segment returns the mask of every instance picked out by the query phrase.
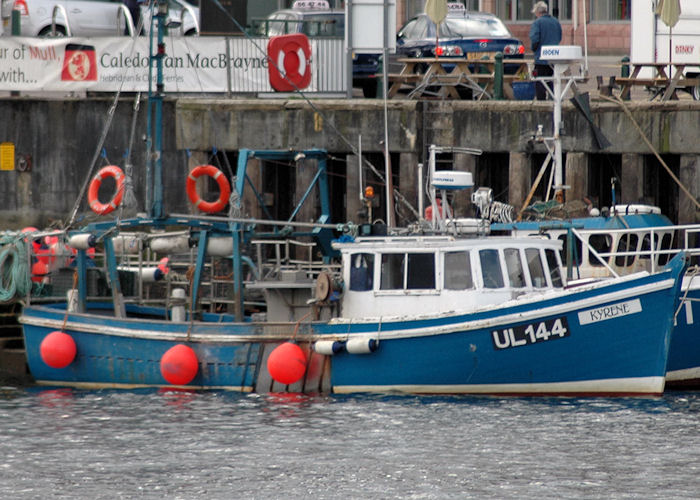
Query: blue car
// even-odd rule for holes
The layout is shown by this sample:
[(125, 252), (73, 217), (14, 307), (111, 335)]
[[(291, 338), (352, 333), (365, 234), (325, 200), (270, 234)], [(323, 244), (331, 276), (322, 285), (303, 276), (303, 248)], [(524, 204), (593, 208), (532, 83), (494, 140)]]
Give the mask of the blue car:
[[(436, 43), (436, 24), (423, 12), (407, 22), (397, 33), (397, 53), (399, 57), (463, 57), (468, 60), (491, 59), (500, 51), (508, 59), (524, 58), (525, 48), (522, 42), (511, 34), (503, 22), (493, 14), (468, 11), (451, 7), (446, 18), (440, 25)], [(505, 68), (505, 72), (516, 72), (517, 64)]]

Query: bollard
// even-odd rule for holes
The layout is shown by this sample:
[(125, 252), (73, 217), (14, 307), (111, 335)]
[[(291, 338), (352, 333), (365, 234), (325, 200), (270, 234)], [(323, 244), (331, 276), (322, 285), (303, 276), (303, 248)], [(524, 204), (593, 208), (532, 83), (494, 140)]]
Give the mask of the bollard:
[(630, 59), (628, 56), (624, 56), (621, 61), (622, 62), (621, 69), (621, 74), (620, 76), (624, 78), (628, 78), (630, 75), (630, 64), (629, 66)]
[[(621, 61), (622, 62), (621, 69), (621, 78), (629, 78), (630, 74), (630, 59), (628, 56), (624, 56)], [(628, 90), (623, 92), (621, 96), (623, 100), (630, 100), (630, 91)]]
[(13, 9), (11, 12), (11, 32), (12, 36), (20, 36), (21, 32), (21, 14), (19, 10)]
[(377, 85), (376, 97), (380, 99), (384, 97), (383, 76), (383, 56), (378, 57), (378, 66), (376, 75), (376, 87)]
[(503, 100), (503, 54), (499, 51), (495, 56), (494, 81), (493, 100)]

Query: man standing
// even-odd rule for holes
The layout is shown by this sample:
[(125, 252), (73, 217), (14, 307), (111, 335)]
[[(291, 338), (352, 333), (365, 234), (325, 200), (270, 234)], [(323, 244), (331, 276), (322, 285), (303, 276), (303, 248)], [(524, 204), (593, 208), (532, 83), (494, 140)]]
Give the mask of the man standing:
[[(529, 35), (531, 43), (531, 48), (535, 55), (535, 63), (534, 72), (537, 77), (553, 76), (553, 69), (546, 61), (541, 60), (541, 47), (549, 45), (557, 45), (561, 42), (562, 34), (561, 25), (557, 19), (549, 15), (547, 2), (542, 1), (535, 2), (532, 12), (536, 18), (531, 27)], [(536, 91), (536, 96), (538, 100), (546, 100), (547, 96), (547, 91), (542, 82), (537, 82)], [(547, 82), (550, 89), (552, 88), (551, 82)]]

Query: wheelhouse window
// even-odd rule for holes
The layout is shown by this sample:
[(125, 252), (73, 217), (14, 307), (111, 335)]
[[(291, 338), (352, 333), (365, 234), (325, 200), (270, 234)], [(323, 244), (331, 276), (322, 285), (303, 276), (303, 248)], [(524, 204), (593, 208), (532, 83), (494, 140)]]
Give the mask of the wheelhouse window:
[(357, 291), (367, 291), (373, 289), (374, 259), (374, 255), (372, 254), (361, 253), (352, 256), (350, 262), (351, 262), (350, 273), (350, 290)]
[(555, 251), (551, 249), (545, 249), (545, 254), (549, 271), (549, 275), (553, 286), (557, 288), (563, 287), (563, 283), (560, 266), (557, 260)]
[[(602, 234), (594, 234), (589, 236), (588, 244), (593, 250), (599, 254), (609, 254), (612, 250), (612, 238), (610, 235)], [(601, 267), (604, 265), (597, 257), (590, 255), (588, 260), (591, 266), (596, 266)], [(609, 260), (609, 256), (601, 256), (607, 263)]]
[[(660, 250), (664, 251), (666, 250), (670, 250), (672, 243), (673, 237), (672, 233), (666, 233), (662, 235), (661, 241)], [(658, 260), (659, 265), (664, 265), (668, 263), (673, 256), (669, 253), (660, 254)]]
[(532, 282), (532, 286), (536, 288), (544, 288), (547, 286), (547, 282), (544, 269), (539, 250), (534, 248), (525, 249), (526, 258), (529, 271)]
[(444, 254), (444, 267), (443, 271), (444, 281), (444, 288), (450, 290), (462, 290), (474, 288), (473, 282), (471, 265), (469, 256), (469, 252), (465, 251), (459, 252), (448, 252)]
[(434, 253), (418, 253), (416, 254), (407, 254), (408, 259), (407, 262), (408, 267), (407, 272), (407, 280), (406, 289), (435, 289), (435, 257)]
[(630, 266), (634, 263), (638, 242), (638, 234), (622, 234), (619, 241), (616, 253), (629, 253), (629, 255), (617, 255), (615, 259), (615, 265), (622, 267), (626, 267)]
[(479, 255), (484, 286), (486, 288), (492, 289), (504, 287), (503, 275), (498, 253), (498, 250), (489, 249), (479, 250)]
[[(399, 253), (394, 254), (388, 253), (382, 255), (381, 274), (381, 279), (380, 286), (381, 290), (424, 289), (435, 289), (435, 253), (411, 253), (407, 254)], [(404, 284), (404, 270), (406, 279)]]
[(508, 248), (504, 250), (504, 255), (509, 282), (510, 286), (514, 288), (522, 288), (526, 286), (525, 274), (519, 250), (516, 248)]
[[(573, 235), (571, 240), (573, 244), (571, 251), (572, 267), (579, 267), (582, 263), (583, 257), (582, 250), (583, 246), (581, 240)], [(568, 265), (569, 239), (568, 234), (562, 234), (557, 238), (562, 242), (561, 259), (564, 265)]]

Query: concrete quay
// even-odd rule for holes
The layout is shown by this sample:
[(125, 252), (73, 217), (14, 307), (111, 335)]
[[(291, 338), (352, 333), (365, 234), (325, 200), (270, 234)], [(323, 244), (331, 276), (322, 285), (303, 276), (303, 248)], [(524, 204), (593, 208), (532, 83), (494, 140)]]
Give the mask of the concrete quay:
[[(324, 148), (332, 155), (334, 216), (337, 221), (355, 220), (359, 204), (355, 149), (361, 136), (363, 156), (383, 173), (384, 103), (381, 99), (312, 99), (194, 98), (167, 98), (164, 107), (164, 136), (165, 202), (169, 212), (186, 212), (192, 209), (183, 193), (188, 170), (197, 164), (209, 163), (234, 165), (239, 148), (260, 149)], [(658, 205), (677, 223), (699, 222), (695, 205), (678, 190), (666, 167), (697, 197), (700, 193), (698, 162), (700, 155), (700, 104), (681, 91), (679, 101), (653, 102), (642, 88), (634, 89), (631, 101), (613, 102), (599, 97), (594, 74), (619, 74), (619, 57), (599, 55), (590, 67), (592, 78), (579, 89), (590, 93), (592, 120), (612, 145), (604, 150), (597, 147), (589, 121), (568, 101), (564, 103), (562, 140), (566, 167), (567, 199), (591, 198), (601, 207), (612, 203), (611, 179), (614, 183), (616, 203), (650, 202)], [(543, 144), (532, 140), (540, 124), (545, 135), (551, 135), (552, 102), (522, 101), (470, 101), (410, 100), (403, 97), (387, 101), (389, 147), (395, 184), (415, 207), (418, 163), (425, 163), (428, 144), (481, 148), (482, 156), (459, 155), (441, 159), (474, 173), (478, 185), (492, 187), (497, 199), (521, 207), (547, 153)], [(87, 178), (112, 101), (110, 97), (75, 97), (47, 98), (26, 96), (0, 98), (0, 141), (15, 145), (15, 170), (0, 172), (0, 213), (5, 229), (58, 224), (68, 216)], [(95, 168), (111, 163), (123, 166), (128, 149), (136, 169), (134, 183), (137, 199), (144, 199), (145, 165), (145, 104), (136, 119), (135, 142), (129, 149), (133, 96), (122, 97)], [(275, 206), (283, 204), (293, 178), (284, 178), (270, 169), (256, 181)], [(468, 192), (455, 203), (467, 214), (469, 210)], [(84, 217), (94, 217), (83, 202), (79, 210)], [(381, 198), (376, 213), (383, 213)], [(547, 196), (542, 188), (536, 196)]]

